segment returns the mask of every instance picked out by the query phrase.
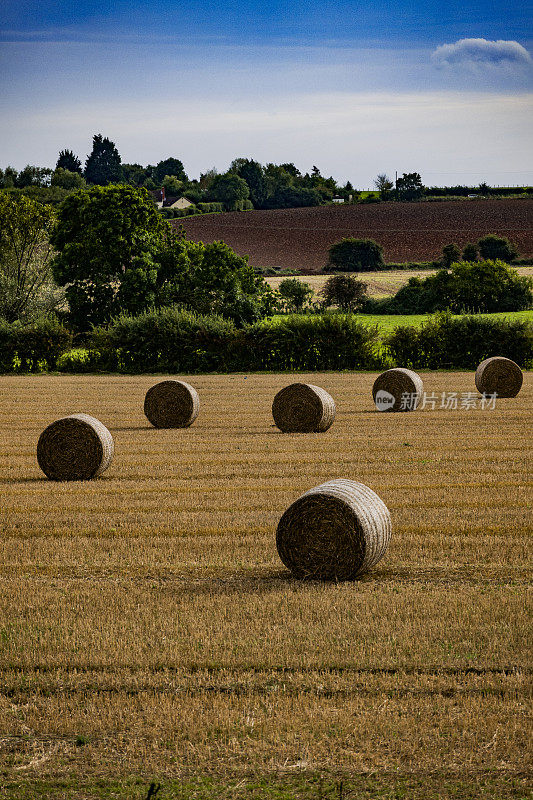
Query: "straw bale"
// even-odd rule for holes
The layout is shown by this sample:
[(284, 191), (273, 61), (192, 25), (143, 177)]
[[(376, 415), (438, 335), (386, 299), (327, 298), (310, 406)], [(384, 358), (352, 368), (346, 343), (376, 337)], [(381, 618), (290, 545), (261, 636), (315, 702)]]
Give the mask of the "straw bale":
[(87, 480), (101, 475), (111, 463), (114, 453), (114, 442), (111, 433), (98, 419), (86, 414), (75, 414), (55, 421), (41, 433), (37, 446), (37, 459), (40, 467), (49, 479), (60, 481), (77, 480)]
[(276, 426), (283, 432), (324, 432), (331, 426), (335, 418), (336, 410), (335, 403), (331, 395), (323, 389), (312, 384), (294, 383), (286, 387), (277, 393), (272, 404), (272, 412)]
[(197, 418), (200, 406), (198, 393), (192, 386), (183, 381), (172, 379), (161, 382), (151, 387), (146, 394), (144, 404), (144, 413), (152, 425), (158, 428), (182, 428), (189, 427)]
[(375, 565), (385, 554), (391, 538), (391, 520), (389, 511), (377, 494), (364, 484), (344, 479), (337, 479), (325, 483), (307, 491), (284, 512), (277, 527), (276, 544), (281, 559), (295, 577), (303, 579), (341, 580), (351, 580), (359, 577)]
[(504, 357), (492, 357), (482, 361), (476, 369), (475, 378), (475, 383), (476, 387), (481, 394), (495, 394), (499, 397), (506, 398), (511, 398), (516, 396), (522, 387), (523, 379), (523, 374), (521, 368), (513, 361)]
[(374, 382), (372, 391), (373, 399), (379, 411), (411, 411), (416, 409), (423, 395), (423, 382), (419, 375), (414, 371), (404, 368), (395, 368), (384, 371)]

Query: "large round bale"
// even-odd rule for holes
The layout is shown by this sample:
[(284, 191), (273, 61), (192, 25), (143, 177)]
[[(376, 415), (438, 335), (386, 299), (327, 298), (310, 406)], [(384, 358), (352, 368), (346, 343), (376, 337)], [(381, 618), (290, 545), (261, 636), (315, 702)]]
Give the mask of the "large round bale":
[(108, 468), (114, 456), (114, 442), (111, 433), (98, 419), (86, 414), (76, 414), (58, 420), (49, 425), (40, 435), (37, 446), (37, 459), (40, 467), (48, 478), (59, 481), (86, 480), (99, 476)]
[(277, 393), (272, 404), (272, 412), (275, 424), (283, 432), (324, 432), (331, 426), (335, 418), (336, 410), (335, 403), (330, 394), (320, 387), (311, 384), (295, 383), (284, 388)]
[(196, 419), (199, 413), (200, 403), (197, 391), (190, 385), (183, 381), (172, 379), (160, 382), (150, 388), (146, 394), (144, 404), (144, 413), (153, 426), (159, 428), (182, 428), (189, 427)]
[(414, 371), (404, 368), (392, 368), (380, 374), (373, 384), (372, 394), (376, 408), (380, 411), (412, 411), (416, 409), (423, 395), (423, 382), (419, 375)]
[(511, 398), (516, 396), (520, 390), (523, 382), (523, 374), (521, 368), (513, 360), (503, 357), (491, 357), (481, 362), (476, 370), (475, 377), (475, 383), (476, 387), (481, 394), (494, 395), (504, 398)]
[(391, 519), (387, 507), (377, 494), (364, 484), (344, 479), (330, 481), (307, 491), (284, 512), (277, 527), (276, 544), (281, 559), (295, 577), (303, 579), (342, 580), (351, 580), (360, 576), (376, 564), (386, 552), (391, 536)]

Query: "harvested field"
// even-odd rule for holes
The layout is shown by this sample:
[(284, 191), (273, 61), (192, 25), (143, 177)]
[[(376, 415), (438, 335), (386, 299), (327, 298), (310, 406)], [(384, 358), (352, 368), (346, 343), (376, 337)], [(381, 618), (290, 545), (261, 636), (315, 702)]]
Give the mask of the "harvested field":
[[(527, 711), (531, 701), (530, 584), (532, 469), (524, 437), (531, 424), (533, 377), (527, 372), (518, 398), (498, 401), (496, 409), (423, 410), (408, 414), (382, 414), (375, 410), (370, 392), (377, 373), (298, 375), (298, 380), (321, 385), (337, 402), (337, 420), (328, 432), (313, 434), (282, 434), (272, 425), (271, 399), (294, 375), (179, 376), (197, 388), (203, 411), (191, 428), (154, 430), (142, 413), (145, 393), (161, 376), (12, 376), (0, 378), (0, 484), (2, 500), (0, 551), (0, 798), (146, 798), (149, 780), (162, 781), (161, 798), (338, 798), (341, 778), (346, 798), (526, 798), (529, 784)], [(378, 493), (391, 512), (394, 533), (386, 556), (363, 581), (341, 584), (302, 583), (291, 578), (276, 553), (275, 532), (280, 515), (304, 491), (337, 476), (360, 481)], [(45, 480), (34, 455), (40, 432), (53, 420), (77, 411), (94, 414), (115, 437), (115, 459), (103, 476), (90, 482), (56, 483)], [(422, 373), (426, 393), (475, 393), (473, 373)]]
[(343, 237), (373, 238), (384, 247), (384, 259), (389, 262), (423, 261), (438, 258), (444, 245), (453, 242), (462, 247), (490, 233), (507, 237), (516, 243), (522, 256), (533, 256), (533, 199), (515, 200), (498, 200), (427, 203), (392, 203), (346, 206), (336, 206), (207, 215), (175, 220), (173, 224), (183, 226), (189, 238), (207, 243), (222, 239), (240, 255), (248, 255), (253, 266), (297, 268), (312, 272), (320, 269), (326, 264), (328, 247)]

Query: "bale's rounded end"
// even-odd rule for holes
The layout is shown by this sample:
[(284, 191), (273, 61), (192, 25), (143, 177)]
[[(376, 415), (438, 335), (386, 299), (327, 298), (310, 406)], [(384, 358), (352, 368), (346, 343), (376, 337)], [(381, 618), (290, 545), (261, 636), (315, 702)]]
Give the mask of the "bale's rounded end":
[(144, 404), (144, 413), (153, 426), (159, 428), (182, 428), (189, 427), (194, 422), (198, 415), (200, 406), (198, 393), (193, 387), (184, 381), (174, 380), (165, 380), (151, 387), (146, 394)]
[(476, 370), (475, 377), (475, 383), (476, 387), (481, 394), (494, 395), (503, 398), (511, 398), (516, 396), (522, 387), (523, 379), (523, 374), (520, 366), (510, 359), (503, 357), (491, 357), (480, 363)]
[(277, 393), (272, 404), (272, 412), (275, 424), (283, 432), (300, 432), (305, 433), (326, 431), (332, 424), (335, 418), (336, 410), (333, 398), (322, 388), (311, 384), (295, 383), (284, 388)]
[(378, 495), (365, 485), (354, 481), (340, 479), (330, 481), (306, 492), (285, 511), (278, 524), (276, 535), (276, 544), (280, 558), (296, 578), (344, 581), (356, 579), (373, 567), (382, 558), (388, 547), (391, 536), (391, 521), (389, 511)]
[(49, 425), (40, 435), (37, 446), (37, 458), (39, 466), (49, 479), (61, 481), (87, 480), (101, 475), (111, 463), (114, 453), (114, 443), (112, 435), (106, 427), (94, 417), (84, 414), (76, 414), (58, 420)]
[(377, 410), (386, 412), (401, 411), (412, 411), (416, 409), (423, 395), (423, 382), (419, 375), (414, 371), (404, 368), (392, 368), (380, 374), (373, 384), (372, 394)]

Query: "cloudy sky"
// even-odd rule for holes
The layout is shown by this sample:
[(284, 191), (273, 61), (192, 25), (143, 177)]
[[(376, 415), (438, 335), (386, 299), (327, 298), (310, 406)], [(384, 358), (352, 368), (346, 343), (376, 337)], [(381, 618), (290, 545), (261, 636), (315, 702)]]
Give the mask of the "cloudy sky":
[(317, 165), (322, 173), (367, 189), (377, 173), (420, 172), (426, 185), (476, 184), (483, 180), (492, 185), (533, 184), (532, 134), (533, 124), (533, 36), (527, 5), (519, 0), (309, 0), (113, 0), (2, 0), (0, 15), (1, 107), (0, 168), (11, 164), (20, 170), (26, 163), (54, 167), (59, 149), (71, 148), (85, 161), (95, 132), (114, 140), (124, 161), (148, 164), (170, 156), (180, 158), (191, 178), (212, 167), (224, 172), (234, 157), (252, 157), (264, 163), (292, 161), (304, 172)]

